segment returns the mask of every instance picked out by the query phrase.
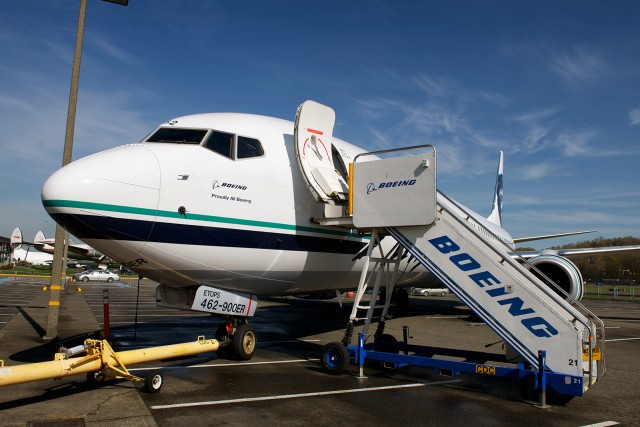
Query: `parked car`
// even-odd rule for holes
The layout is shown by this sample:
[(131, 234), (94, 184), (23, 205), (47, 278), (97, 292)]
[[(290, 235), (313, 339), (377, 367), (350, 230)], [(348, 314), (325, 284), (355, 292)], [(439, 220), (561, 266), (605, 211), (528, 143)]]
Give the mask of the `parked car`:
[(445, 296), (450, 293), (449, 289), (445, 288), (412, 288), (412, 290), (411, 294), (415, 296)]
[(93, 281), (105, 281), (109, 283), (121, 280), (119, 275), (107, 270), (89, 270), (75, 275), (76, 280), (84, 282)]

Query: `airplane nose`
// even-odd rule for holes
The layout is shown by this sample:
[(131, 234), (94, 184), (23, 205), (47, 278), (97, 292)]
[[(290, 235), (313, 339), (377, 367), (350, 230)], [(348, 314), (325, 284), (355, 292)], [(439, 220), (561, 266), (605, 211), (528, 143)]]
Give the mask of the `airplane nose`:
[(102, 239), (146, 242), (152, 229), (158, 204), (160, 184), (160, 168), (157, 158), (151, 150), (138, 144), (115, 148), (75, 161), (53, 173), (46, 181), (42, 189), (42, 202), (49, 215), (58, 223), (74, 235), (87, 242)]

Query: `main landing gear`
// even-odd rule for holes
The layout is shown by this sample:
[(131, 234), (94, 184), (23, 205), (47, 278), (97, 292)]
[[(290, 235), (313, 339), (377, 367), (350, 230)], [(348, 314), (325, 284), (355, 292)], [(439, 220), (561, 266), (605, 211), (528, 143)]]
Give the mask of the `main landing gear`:
[(227, 359), (248, 360), (252, 358), (255, 352), (257, 342), (256, 329), (245, 320), (239, 320), (235, 318), (228, 318), (225, 324), (219, 326), (214, 337), (219, 343), (219, 347), (216, 353), (219, 358)]

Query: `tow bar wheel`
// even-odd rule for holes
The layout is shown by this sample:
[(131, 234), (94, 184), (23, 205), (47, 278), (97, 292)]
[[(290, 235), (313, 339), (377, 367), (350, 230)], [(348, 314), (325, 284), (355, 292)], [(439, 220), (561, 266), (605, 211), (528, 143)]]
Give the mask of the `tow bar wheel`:
[(159, 392), (163, 384), (163, 378), (159, 371), (155, 370), (148, 373), (145, 378), (145, 390), (150, 393), (155, 393)]
[(341, 342), (332, 342), (325, 345), (322, 350), (321, 357), (322, 366), (325, 372), (336, 375), (340, 374), (347, 368), (349, 361), (349, 354), (347, 349)]

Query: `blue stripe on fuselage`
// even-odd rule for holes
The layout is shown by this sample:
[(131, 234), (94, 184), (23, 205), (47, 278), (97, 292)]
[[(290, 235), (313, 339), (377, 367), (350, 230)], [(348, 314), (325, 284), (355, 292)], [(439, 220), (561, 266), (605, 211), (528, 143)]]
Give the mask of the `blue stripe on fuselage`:
[(242, 248), (265, 249), (352, 254), (358, 253), (367, 243), (362, 241), (295, 234), (290, 234), (232, 228), (225, 228), (191, 224), (183, 224), (91, 215), (73, 214), (51, 214), (52, 218), (77, 237), (84, 240), (105, 239), (132, 241), (147, 241), (161, 243)]

